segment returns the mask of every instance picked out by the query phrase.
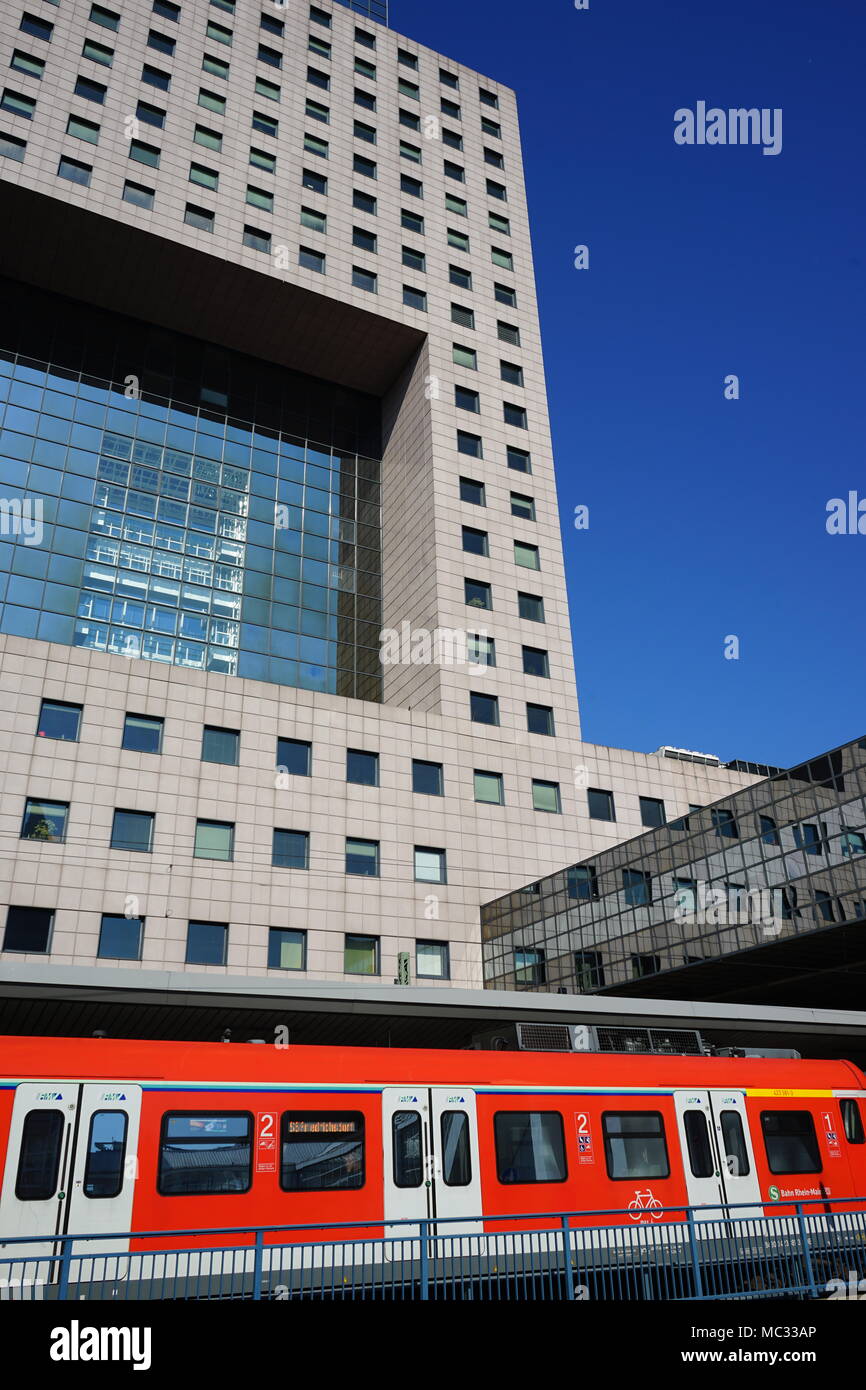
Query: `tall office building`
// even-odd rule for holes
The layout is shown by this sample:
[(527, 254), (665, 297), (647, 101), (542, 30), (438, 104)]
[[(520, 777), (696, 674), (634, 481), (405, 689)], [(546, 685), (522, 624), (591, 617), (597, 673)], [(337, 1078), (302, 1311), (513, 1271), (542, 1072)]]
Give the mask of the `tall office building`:
[(0, 190), (3, 206), (0, 479), (0, 662), (2, 737), (0, 970), (56, 985), (70, 965), (126, 972), (141, 967), (285, 979), (395, 978), (402, 952), (412, 981), (481, 985), (480, 905), (755, 779), (717, 761), (624, 751), (581, 742), (517, 116), (513, 91), (386, 28), (383, 4), (257, 0), (12, 0), (1, 18)]

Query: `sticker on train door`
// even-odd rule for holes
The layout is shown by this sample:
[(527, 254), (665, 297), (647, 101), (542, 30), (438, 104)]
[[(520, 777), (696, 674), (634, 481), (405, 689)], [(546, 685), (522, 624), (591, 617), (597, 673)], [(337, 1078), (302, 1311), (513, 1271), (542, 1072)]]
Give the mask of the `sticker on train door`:
[(277, 1116), (276, 1112), (258, 1112), (256, 1119), (256, 1162), (255, 1167), (257, 1173), (271, 1173), (276, 1171), (276, 1153), (277, 1141), (276, 1136)]
[(825, 1130), (825, 1137), (830, 1158), (841, 1159), (841, 1150), (839, 1142), (838, 1134), (833, 1117), (831, 1112), (821, 1112)]
[(577, 1112), (575, 1116), (576, 1131), (578, 1150), (578, 1163), (583, 1164), (594, 1164), (594, 1158), (592, 1133), (588, 1114), (584, 1112)]

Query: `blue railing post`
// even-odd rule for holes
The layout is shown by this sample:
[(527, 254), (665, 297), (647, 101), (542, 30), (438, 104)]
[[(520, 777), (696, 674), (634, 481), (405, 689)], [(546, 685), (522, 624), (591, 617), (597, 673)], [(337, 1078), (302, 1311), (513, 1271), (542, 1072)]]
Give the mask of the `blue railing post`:
[(687, 1209), (687, 1221), (689, 1233), (689, 1240), (692, 1258), (695, 1286), (695, 1298), (702, 1299), (704, 1295), (703, 1283), (696, 1241), (696, 1229), (693, 1209), (690, 1205)]
[(255, 1246), (253, 1280), (253, 1299), (257, 1301), (261, 1300), (261, 1287), (263, 1268), (264, 1231), (260, 1228), (255, 1231)]
[(813, 1295), (817, 1296), (818, 1291), (816, 1287), (806, 1224), (802, 1203), (795, 1203), (796, 1207), (804, 1259), (805, 1269), (808, 1281), (809, 1290)]
[(575, 1297), (573, 1281), (569, 1219), (565, 1214), (561, 1220), (563, 1243), (563, 1252), (565, 1279), (565, 1299), (573, 1301)]
[(71, 1260), (73, 1247), (72, 1240), (67, 1236), (60, 1238), (63, 1246), (61, 1259), (60, 1276), (58, 1291), (58, 1300), (67, 1300), (68, 1294)]
[(429, 1264), (428, 1241), (428, 1221), (422, 1220), (420, 1224), (420, 1260), (421, 1300), (429, 1301)]

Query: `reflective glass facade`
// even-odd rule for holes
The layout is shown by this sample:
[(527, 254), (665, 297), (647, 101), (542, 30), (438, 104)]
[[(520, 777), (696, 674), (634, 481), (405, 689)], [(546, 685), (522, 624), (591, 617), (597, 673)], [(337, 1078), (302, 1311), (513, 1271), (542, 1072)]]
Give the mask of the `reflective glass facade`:
[(357, 15), (371, 19), (384, 24), (388, 24), (389, 14), (388, 0), (336, 0), (341, 4), (353, 11)]
[(372, 700), (381, 699), (379, 660), (381, 571), (378, 401), (168, 332), (18, 287), (5, 286), (0, 366), (0, 631), (142, 659)]
[[(857, 936), (866, 929), (866, 739), (756, 783), (721, 801), (608, 850), (481, 908), (485, 984), (487, 988), (563, 990), (570, 993), (641, 992), (650, 978), (691, 967), (710, 969), (724, 958), (792, 943), (793, 939), (855, 925)], [(539, 953), (545, 964), (543, 979), (528, 980), (524, 966), (527, 953)], [(826, 938), (810, 969), (827, 969), (833, 959)], [(774, 970), (766, 955), (760, 968), (769, 980)]]

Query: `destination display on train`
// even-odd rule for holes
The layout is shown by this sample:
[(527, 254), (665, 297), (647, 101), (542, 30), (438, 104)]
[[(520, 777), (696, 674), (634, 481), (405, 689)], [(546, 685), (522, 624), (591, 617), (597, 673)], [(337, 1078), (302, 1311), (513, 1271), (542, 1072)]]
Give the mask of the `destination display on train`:
[(287, 1133), (294, 1134), (354, 1134), (357, 1129), (356, 1121), (350, 1120), (343, 1121), (331, 1120), (290, 1120), (286, 1123)]

